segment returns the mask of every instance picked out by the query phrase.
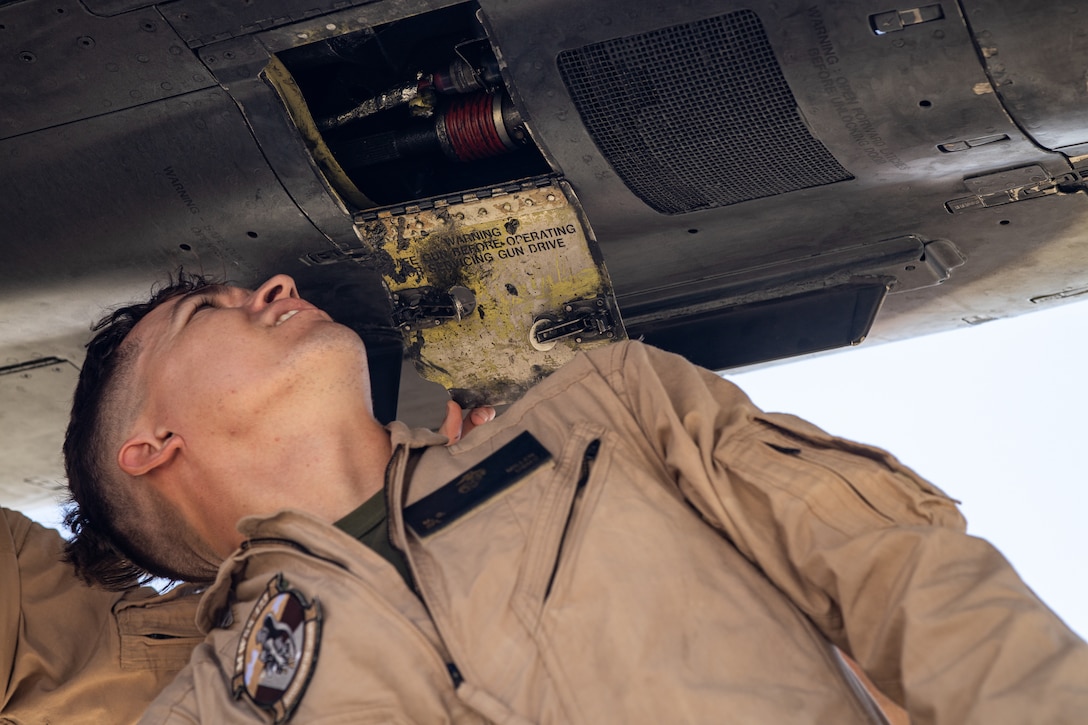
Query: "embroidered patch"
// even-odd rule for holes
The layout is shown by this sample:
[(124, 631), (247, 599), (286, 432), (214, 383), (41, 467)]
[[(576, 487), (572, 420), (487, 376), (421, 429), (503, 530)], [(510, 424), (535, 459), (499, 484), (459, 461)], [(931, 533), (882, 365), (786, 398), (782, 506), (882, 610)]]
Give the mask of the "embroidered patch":
[(319, 650), (322, 616), (319, 601), (308, 602), (302, 592), (289, 588), (281, 573), (271, 580), (254, 607), (243, 629), (235, 661), (232, 691), (236, 699), (246, 696), (256, 706), (270, 712), (277, 724), (287, 721), (299, 703), (313, 674)]
[(405, 522), (419, 535), (425, 536), (440, 530), (501, 491), (527, 476), (551, 459), (551, 455), (532, 434), (527, 431), (522, 433), (471, 469), (418, 501), (405, 508), (404, 513)]

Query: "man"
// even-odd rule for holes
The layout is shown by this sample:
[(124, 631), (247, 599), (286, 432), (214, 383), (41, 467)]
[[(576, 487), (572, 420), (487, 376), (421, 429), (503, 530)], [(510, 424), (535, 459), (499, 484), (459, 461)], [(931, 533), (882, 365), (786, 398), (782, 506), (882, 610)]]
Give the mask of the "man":
[(126, 580), (142, 571), (213, 581), (197, 614), (209, 636), (144, 718), (147, 722), (333, 720), (356, 722), (871, 722), (877, 714), (858, 696), (830, 646), (841, 647), (918, 722), (1074, 722), (1088, 709), (1088, 648), (1029, 591), (994, 548), (966, 535), (954, 502), (884, 452), (834, 438), (794, 417), (759, 412), (735, 386), (674, 356), (629, 342), (581, 356), (535, 388), (494, 423), (445, 449), (446, 438), (395, 423), (383, 428), (371, 416), (365, 351), (358, 337), (298, 297), (291, 278), (277, 275), (254, 291), (214, 285), (158, 298), (92, 343), (73, 409), (86, 412), (66, 443), (78, 535), (69, 548), (72, 560), (101, 580)]
[[(55, 530), (45, 528), (15, 511), (0, 507), (0, 722), (30, 725), (53, 723), (97, 725), (135, 723), (152, 701), (188, 661), (194, 647), (204, 638), (194, 622), (199, 596), (194, 586), (179, 586), (160, 596), (152, 588), (133, 585), (114, 592), (85, 582), (63, 558), (66, 543)], [(492, 408), (477, 409), (463, 422), (460, 408), (451, 402), (440, 431), (452, 440), (495, 415)]]

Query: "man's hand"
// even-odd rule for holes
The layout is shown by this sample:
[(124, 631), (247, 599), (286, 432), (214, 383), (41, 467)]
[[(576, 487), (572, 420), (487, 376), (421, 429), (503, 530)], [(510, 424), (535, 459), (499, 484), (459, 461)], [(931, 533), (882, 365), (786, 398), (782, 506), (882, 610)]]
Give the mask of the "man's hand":
[(444, 421), (437, 431), (449, 439), (449, 446), (457, 442), (465, 435), (478, 425), (482, 425), (494, 419), (496, 412), (492, 406), (485, 406), (473, 409), (469, 414), (464, 415), (460, 406), (452, 400), (447, 402), (447, 413)]

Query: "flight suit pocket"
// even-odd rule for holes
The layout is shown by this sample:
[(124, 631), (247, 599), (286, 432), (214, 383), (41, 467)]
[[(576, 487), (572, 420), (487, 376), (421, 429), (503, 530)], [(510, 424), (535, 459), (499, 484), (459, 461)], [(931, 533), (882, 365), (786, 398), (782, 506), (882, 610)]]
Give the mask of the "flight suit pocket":
[(537, 514), (533, 519), (527, 538), (528, 543), (515, 590), (512, 605), (525, 626), (531, 630), (536, 627), (542, 608), (555, 586), (564, 562), (574, 554), (577, 523), (586, 514), (587, 488), (598, 467), (597, 463), (604, 443), (604, 429), (598, 426), (578, 424), (564, 447), (551, 484), (543, 493)]
[[(893, 456), (884, 450), (832, 436), (813, 425), (793, 416), (781, 414), (762, 414), (755, 417), (756, 437), (765, 447), (765, 470), (778, 484), (811, 501), (816, 512), (839, 529), (850, 528), (861, 520), (884, 525), (942, 525), (962, 529), (965, 525), (954, 501), (938, 488), (902, 464)], [(819, 485), (819, 496), (811, 495), (804, 488)]]
[(193, 649), (204, 640), (204, 635), (195, 624), (196, 612), (200, 598), (192, 585), (185, 585), (165, 595), (143, 599), (124, 600), (116, 605), (114, 612), (120, 637), (120, 669), (127, 671), (148, 670), (162, 672), (178, 671), (188, 663)]

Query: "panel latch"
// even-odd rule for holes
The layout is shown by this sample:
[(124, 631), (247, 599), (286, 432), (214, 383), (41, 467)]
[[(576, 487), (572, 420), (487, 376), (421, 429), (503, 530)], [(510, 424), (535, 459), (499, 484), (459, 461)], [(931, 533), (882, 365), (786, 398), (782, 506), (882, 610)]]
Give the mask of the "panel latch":
[(409, 331), (438, 326), (449, 320), (458, 321), (473, 313), (476, 308), (476, 296), (470, 289), (462, 286), (454, 286), (444, 293), (431, 285), (415, 288), (398, 290), (390, 295), (394, 304), (392, 318), (395, 326), (402, 330)]
[(615, 326), (614, 317), (606, 299), (601, 297), (575, 300), (565, 303), (559, 312), (542, 315), (536, 318), (530, 329), (530, 342), (535, 349), (542, 351), (551, 350), (560, 339), (573, 338), (578, 344), (588, 339), (611, 338), (615, 336)]
[(903, 10), (896, 10), (870, 15), (870, 24), (875, 34), (880, 35), (903, 30), (907, 26), (943, 19), (944, 13), (940, 3)]
[(1077, 178), (1075, 174), (1053, 179), (1043, 167), (1037, 164), (1025, 166), (973, 177), (965, 178), (964, 183), (973, 195), (948, 201), (945, 205), (948, 212), (957, 213), (974, 209), (991, 207), (1063, 193), (1067, 189), (1066, 185)]

